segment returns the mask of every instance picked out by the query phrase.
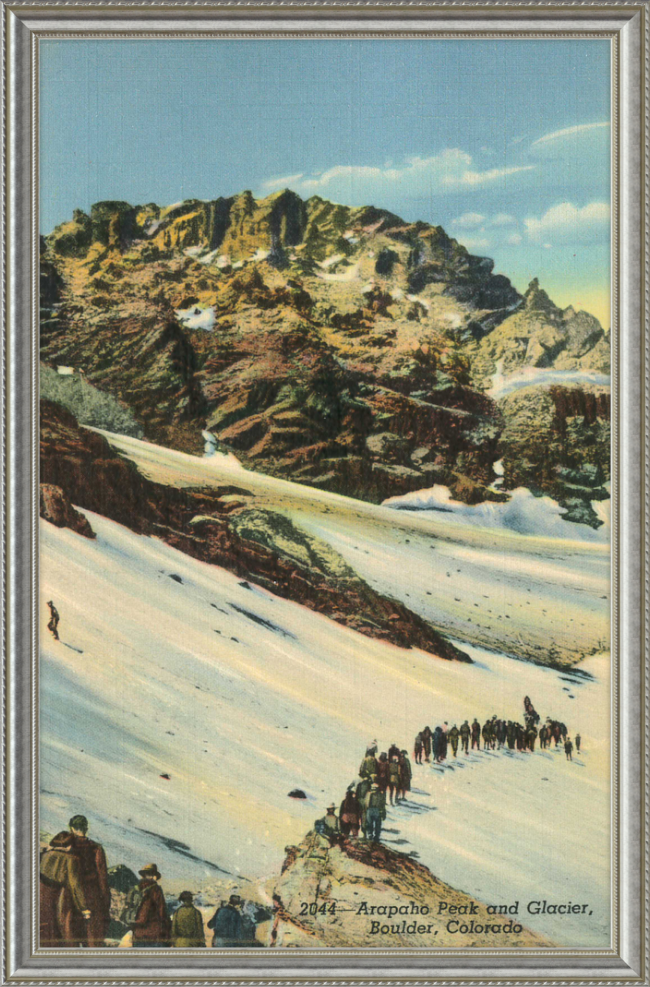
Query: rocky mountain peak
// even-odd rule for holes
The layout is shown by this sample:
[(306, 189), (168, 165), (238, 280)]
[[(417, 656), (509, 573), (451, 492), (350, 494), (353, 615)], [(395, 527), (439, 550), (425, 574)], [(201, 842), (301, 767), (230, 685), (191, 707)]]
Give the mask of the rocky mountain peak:
[(548, 317), (554, 319), (561, 317), (562, 312), (549, 297), (545, 290), (541, 288), (538, 279), (534, 278), (529, 284), (524, 296), (526, 309), (530, 312), (542, 312)]

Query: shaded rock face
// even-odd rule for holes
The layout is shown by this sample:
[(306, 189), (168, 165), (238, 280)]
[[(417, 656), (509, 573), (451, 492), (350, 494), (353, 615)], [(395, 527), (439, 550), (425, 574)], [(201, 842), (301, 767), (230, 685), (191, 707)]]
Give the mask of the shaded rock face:
[(172, 546), (200, 560), (223, 567), (279, 595), (302, 604), (368, 636), (404, 647), (418, 647), (444, 659), (467, 661), (471, 659), (423, 619), (400, 603), (377, 594), (329, 545), (302, 531), (281, 513), (247, 506), (252, 495), (244, 489), (230, 486), (203, 491), (159, 485), (142, 476), (133, 464), (116, 455), (103, 437), (79, 427), (74, 417), (56, 403), (41, 401), (41, 476), (48, 495), (48, 502), (70, 502), (119, 522), (139, 533), (157, 536)]
[(591, 389), (555, 386), (548, 388), (536, 387), (524, 388), (509, 395), (500, 401), (506, 423), (500, 442), (504, 473), (504, 485), (511, 490), (522, 485), (538, 493), (549, 493), (566, 511), (565, 518), (597, 528), (603, 524), (592, 508), (592, 502), (607, 499), (609, 494), (604, 485), (610, 480), (609, 436), (610, 432), (610, 395), (608, 389), (595, 387)]
[[(281, 875), (273, 889), (279, 904), (277, 915), (277, 945), (285, 947), (367, 947), (375, 943), (379, 948), (412, 947), (472, 947), (495, 948), (553, 945), (542, 937), (520, 926), (521, 932), (508, 931), (508, 917), (489, 915), (485, 905), (438, 880), (428, 869), (407, 855), (395, 851), (380, 843), (346, 840), (332, 846), (326, 838), (310, 832), (298, 846), (288, 847)], [(473, 920), (475, 928), (490, 925), (490, 931), (472, 932), (462, 935), (447, 930), (451, 908), (464, 909), (455, 913), (461, 922)]]
[[(78, 211), (44, 240), (42, 255), (42, 360), (78, 367), (90, 382), (128, 405), (149, 440), (188, 452), (200, 453), (204, 429), (256, 470), (374, 502), (440, 483), (473, 502), (496, 496), (491, 489), (504, 411), (486, 393), (496, 372), (513, 373), (524, 367), (605, 370), (609, 365), (609, 342), (593, 316), (557, 308), (535, 280), (523, 299), (488, 258), (473, 256), (439, 226), (405, 222), (390, 212), (372, 207), (351, 208), (286, 190), (256, 201), (250, 192), (206, 202), (192, 199), (169, 207), (112, 202), (95, 203), (89, 215)], [(389, 431), (398, 437), (388, 456), (377, 437)]]
[(75, 509), (65, 495), (61, 487), (47, 483), (40, 483), (40, 517), (58, 527), (66, 527), (88, 538), (94, 538), (95, 534), (86, 517)]

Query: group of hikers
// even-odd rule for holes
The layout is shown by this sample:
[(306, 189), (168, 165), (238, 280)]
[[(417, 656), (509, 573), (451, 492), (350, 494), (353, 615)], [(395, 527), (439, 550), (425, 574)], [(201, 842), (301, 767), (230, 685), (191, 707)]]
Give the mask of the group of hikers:
[[(110, 920), (111, 892), (105, 854), (102, 845), (88, 838), (88, 820), (84, 815), (74, 815), (69, 823), (69, 830), (58, 833), (42, 853), (40, 864), (40, 945), (44, 948), (79, 947), (104, 947)], [(140, 881), (130, 889), (120, 915), (121, 928), (128, 928), (132, 933), (132, 946), (136, 948), (174, 947), (179, 948), (206, 947), (203, 914), (193, 905), (194, 897), (190, 891), (183, 891), (178, 898), (178, 906), (171, 915), (160, 882), (162, 877), (155, 863), (147, 864), (139, 871)], [(261, 945), (256, 937), (255, 905), (232, 893), (227, 902), (222, 901), (206, 925), (212, 932), (212, 946), (216, 948), (231, 947), (248, 948)]]
[(329, 838), (332, 843), (342, 838), (358, 838), (360, 830), (365, 840), (380, 841), (383, 821), (386, 817), (387, 798), (391, 806), (406, 800), (406, 793), (411, 789), (412, 767), (406, 750), (399, 748), (396, 743), (391, 744), (388, 750), (377, 755), (378, 747), (377, 741), (373, 741), (368, 747), (359, 769), (359, 781), (350, 783), (336, 816), (336, 804), (332, 803), (327, 809), (326, 815), (315, 823), (316, 832)]
[[(458, 755), (459, 746), (464, 754), (469, 754), (471, 750), (481, 750), (481, 739), (485, 750), (506, 749), (533, 752), (537, 741), (542, 749), (563, 745), (567, 760), (572, 760), (574, 745), (563, 722), (548, 717), (538, 730), (540, 718), (528, 696), (524, 700), (524, 723), (499, 717), (495, 714), (481, 725), (476, 717), (471, 724), (467, 718), (459, 728), (455, 722), (450, 729), (447, 721), (432, 730), (428, 725), (416, 735), (414, 746), (414, 757), (416, 765), (428, 762), (440, 763), (447, 759), (449, 746), (455, 759)], [(578, 732), (575, 736), (575, 750), (580, 753), (581, 737)]]
[[(336, 816), (336, 802), (327, 806), (326, 815), (315, 822), (315, 831), (335, 843), (344, 838), (358, 839), (361, 831), (365, 840), (380, 841), (387, 804), (396, 805), (406, 799), (406, 793), (411, 790), (412, 767), (406, 750), (393, 743), (388, 750), (377, 755), (378, 745), (374, 740), (368, 747), (359, 769), (359, 781), (350, 783)], [(455, 723), (450, 729), (447, 721), (432, 731), (428, 726), (417, 734), (414, 745), (414, 758), (416, 765), (428, 762), (440, 763), (446, 759), (449, 747), (455, 759), (458, 755), (459, 746), (466, 755), (476, 749), (490, 750), (505, 748), (533, 753), (537, 739), (542, 749), (563, 745), (567, 761), (572, 759), (574, 745), (563, 722), (548, 717), (538, 730), (540, 718), (528, 696), (524, 699), (524, 724), (493, 715), (481, 725), (476, 717), (471, 724), (466, 718), (459, 728)], [(575, 736), (575, 750), (580, 753), (581, 737), (578, 732)]]

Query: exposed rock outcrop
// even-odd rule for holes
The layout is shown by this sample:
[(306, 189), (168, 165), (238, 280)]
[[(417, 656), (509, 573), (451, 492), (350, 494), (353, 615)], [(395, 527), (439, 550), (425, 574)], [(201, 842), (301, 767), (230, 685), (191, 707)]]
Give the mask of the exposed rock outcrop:
[(60, 497), (123, 524), (138, 533), (153, 535), (193, 557), (225, 567), (245, 579), (260, 584), (277, 595), (294, 600), (368, 636), (391, 642), (401, 647), (418, 647), (444, 659), (470, 661), (469, 656), (453, 645), (431, 625), (397, 601), (393, 601), (374, 591), (329, 545), (305, 533), (282, 514), (249, 506), (252, 495), (245, 489), (232, 486), (198, 490), (156, 484), (142, 475), (132, 463), (115, 454), (104, 437), (79, 427), (74, 417), (63, 408), (49, 401), (41, 401), (41, 475), (46, 491), (59, 491)]
[(75, 509), (65, 495), (61, 487), (48, 483), (40, 483), (40, 517), (58, 527), (66, 527), (88, 538), (94, 538), (95, 534), (90, 524), (85, 516)]
[(289, 847), (281, 875), (274, 888), (279, 900), (277, 924), (277, 945), (285, 947), (367, 947), (375, 943), (378, 948), (411, 947), (471, 947), (494, 948), (548, 946), (553, 944), (519, 924), (519, 917), (490, 914), (486, 905), (438, 880), (427, 868), (407, 855), (397, 852), (380, 843), (346, 840), (332, 846), (327, 838), (310, 832), (299, 846)]

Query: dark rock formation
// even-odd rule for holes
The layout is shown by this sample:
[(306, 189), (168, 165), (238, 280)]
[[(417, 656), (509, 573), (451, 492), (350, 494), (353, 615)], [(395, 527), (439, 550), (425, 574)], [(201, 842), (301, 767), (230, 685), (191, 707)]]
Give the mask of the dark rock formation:
[(48, 483), (40, 483), (40, 517), (58, 527), (66, 527), (88, 538), (94, 538), (95, 534), (88, 520), (79, 512), (75, 509), (65, 495), (61, 487)]
[(116, 455), (103, 437), (79, 427), (74, 417), (63, 408), (49, 401), (41, 401), (41, 478), (49, 490), (53, 484), (65, 497), (79, 505), (118, 522), (139, 533), (154, 535), (193, 557), (228, 569), (247, 581), (264, 586), (277, 595), (300, 603), (366, 635), (408, 648), (414, 646), (448, 660), (471, 661), (468, 655), (458, 649), (433, 627), (402, 604), (377, 594), (329, 545), (307, 534), (278, 512), (243, 506), (233, 509), (231, 497), (241, 498), (244, 504), (250, 493), (240, 488), (228, 487), (206, 490), (181, 489), (154, 483), (141, 475), (134, 464)]

